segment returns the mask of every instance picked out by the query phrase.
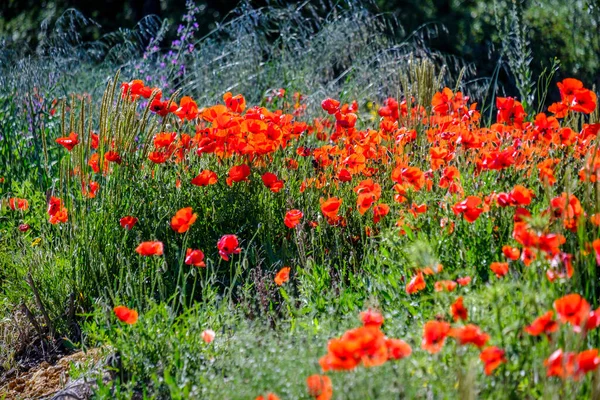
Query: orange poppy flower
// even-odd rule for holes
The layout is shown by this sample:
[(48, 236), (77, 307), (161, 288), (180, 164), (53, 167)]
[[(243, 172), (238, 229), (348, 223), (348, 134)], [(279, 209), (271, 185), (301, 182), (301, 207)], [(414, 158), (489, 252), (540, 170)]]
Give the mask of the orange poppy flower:
[(581, 326), (583, 322), (585, 322), (589, 316), (590, 310), (590, 305), (585, 299), (578, 294), (570, 294), (554, 301), (554, 308), (556, 311), (561, 322), (571, 324), (577, 328)]
[(278, 271), (274, 279), (275, 283), (279, 286), (283, 285), (283, 284), (289, 280), (290, 267), (284, 267), (279, 271)]
[(162, 242), (158, 241), (146, 241), (148, 242), (143, 242), (139, 244), (135, 251), (139, 254), (143, 256), (159, 256), (163, 254), (164, 247)]
[(424, 324), (423, 330), (423, 337), (421, 346), (423, 349), (428, 351), (432, 354), (439, 352), (443, 346), (447, 336), (450, 332), (451, 328), (449, 323), (441, 321), (429, 321)]
[(438, 292), (445, 291), (451, 292), (455, 290), (457, 285), (457, 283), (453, 281), (449, 280), (443, 280), (439, 281), (436, 281), (434, 285), (434, 291)]
[(228, 92), (223, 95), (223, 99), (227, 108), (231, 111), (235, 113), (241, 113), (245, 110), (246, 106), (245, 98), (240, 94), (233, 96), (231, 92)]
[(505, 257), (506, 257), (511, 260), (518, 260), (520, 256), (520, 250), (517, 248), (506, 245), (502, 247), (502, 251)]
[(464, 307), (462, 295), (455, 300), (455, 301), (451, 306), (451, 314), (453, 315), (453, 319), (456, 321), (461, 320), (467, 320), (468, 318), (468, 310)]
[(255, 398), (257, 399), (254, 400), (280, 400), (280, 398), (276, 395), (273, 393), (268, 393), (266, 397), (265, 397), (261, 395)]
[(373, 221), (376, 225), (381, 219), (381, 218), (389, 214), (390, 208), (387, 204), (381, 203), (373, 207)]
[(194, 214), (191, 207), (187, 207), (181, 209), (177, 211), (175, 215), (171, 220), (170, 227), (175, 231), (179, 233), (184, 233), (188, 231), (190, 227), (194, 224), (197, 219), (197, 214)]
[(93, 172), (98, 173), (100, 170), (99, 161), (99, 157), (98, 153), (95, 153), (91, 155), (88, 161), (88, 166), (90, 166), (92, 168)]
[(319, 375), (315, 374), (308, 377), (306, 381), (308, 389), (308, 394), (313, 397), (317, 400), (331, 400), (333, 393), (333, 389), (332, 385), (331, 380), (328, 376), (324, 375)]
[(188, 265), (192, 265), (198, 267), (205, 267), (206, 265), (204, 262), (204, 257), (205, 259), (204, 253), (200, 250), (194, 250), (190, 248), (189, 247), (186, 251), (185, 264)]
[(214, 339), (216, 335), (216, 334), (213, 330), (209, 329), (207, 329), (203, 331), (201, 335), (204, 342), (208, 344), (212, 342)]
[(183, 96), (180, 101), (179, 108), (174, 112), (180, 119), (194, 120), (198, 115), (199, 110), (196, 102), (192, 100), (189, 96)]
[(505, 352), (499, 348), (495, 346), (490, 346), (482, 350), (479, 357), (484, 364), (485, 375), (491, 375), (494, 370), (507, 361), (505, 357)]
[(196, 186), (206, 186), (216, 184), (218, 180), (217, 174), (214, 172), (210, 170), (204, 170), (198, 175), (192, 179), (191, 184), (195, 185)]
[(383, 364), (387, 360), (388, 354), (384, 335), (377, 327), (369, 326), (365, 326), (347, 331), (341, 338), (329, 340), (328, 349), (328, 354), (321, 358), (319, 362), (324, 371), (333, 370), (351, 370), (361, 363), (367, 367), (375, 366)]
[(56, 139), (56, 142), (64, 147), (69, 151), (70, 151), (79, 143), (78, 136), (75, 132), (71, 132), (68, 137), (63, 137)]
[(504, 262), (492, 262), (490, 266), (490, 269), (495, 273), (498, 278), (500, 278), (504, 276), (508, 273), (509, 269), (509, 267), (508, 263)]
[(228, 261), (230, 255), (234, 254), (238, 254), (242, 251), (239, 247), (239, 241), (236, 235), (228, 234), (222, 236), (218, 242), (217, 246), (219, 250), (219, 253), (223, 260)]
[(406, 286), (406, 292), (409, 294), (413, 294), (425, 289), (426, 285), (423, 274), (424, 273), (420, 272), (413, 277), (412, 278)]
[(303, 217), (303, 213), (299, 210), (294, 209), (287, 212), (284, 218), (284, 222), (285, 226), (291, 229), (292, 229), (298, 225)]
[(321, 210), (324, 216), (331, 219), (336, 219), (338, 216), (339, 209), (342, 203), (342, 199), (335, 197), (333, 197), (326, 200), (321, 199)]
[(26, 199), (14, 198), (10, 198), (8, 201), (9, 208), (12, 210), (18, 210), (16, 209), (23, 210), (23, 211), (28, 209), (29, 208), (29, 204), (27, 200)]
[(132, 324), (136, 323), (138, 319), (138, 315), (137, 311), (128, 308), (124, 306), (116, 306), (113, 311), (117, 318), (121, 321), (127, 324)]
[(525, 327), (525, 331), (529, 334), (533, 336), (538, 336), (544, 333), (549, 336), (549, 334), (555, 332), (558, 328), (558, 323), (554, 320), (552, 311), (548, 311), (548, 312), (534, 320), (531, 325)]
[(137, 223), (139, 219), (133, 216), (124, 216), (126, 217), (122, 217), (119, 221), (120, 225), (127, 230), (131, 230)]
[(166, 153), (160, 152), (150, 152), (148, 156), (149, 160), (156, 164), (161, 164), (165, 162), (166, 162), (169, 157), (170, 156)]
[(176, 132), (163, 132), (156, 134), (153, 139), (154, 145), (156, 149), (164, 148), (168, 147), (175, 141), (177, 134)]
[(363, 324), (363, 326), (370, 326), (379, 327), (383, 324), (384, 320), (384, 318), (379, 312), (369, 309), (366, 311), (364, 311), (360, 313), (360, 317)]
[(412, 348), (404, 341), (400, 339), (386, 339), (386, 345), (388, 353), (388, 360), (398, 360), (409, 356), (412, 352)]

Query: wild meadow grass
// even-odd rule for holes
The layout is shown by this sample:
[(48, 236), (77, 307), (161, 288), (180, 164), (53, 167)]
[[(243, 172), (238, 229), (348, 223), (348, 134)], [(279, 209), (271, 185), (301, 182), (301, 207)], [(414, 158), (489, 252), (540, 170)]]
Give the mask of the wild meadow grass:
[[(99, 348), (111, 355), (114, 380), (98, 384), (97, 398), (365, 399), (420, 398), (599, 398), (598, 311), (600, 248), (599, 164), (597, 142), (600, 123), (596, 90), (573, 78), (550, 87), (553, 70), (539, 79), (544, 90), (533, 91), (526, 81), (518, 89), (535, 97), (554, 90), (561, 98), (546, 110), (534, 110), (535, 101), (497, 96), (492, 85), (481, 89), (464, 78), (473, 71), (426, 49), (422, 36), (436, 33), (430, 26), (397, 42), (385, 33), (396, 23), (353, 3), (323, 12), (317, 7), (238, 9), (230, 21), (206, 37), (196, 39), (192, 3), (169, 51), (159, 51), (162, 28), (152, 21), (89, 46), (66, 34), (48, 42), (48, 56), (11, 65), (0, 78), (0, 155), (5, 166), (0, 175), (0, 278), (5, 319), (2, 341), (12, 346), (24, 337), (71, 348)], [(5, 370), (18, 363), (18, 350), (0, 352)], [(153, 36), (137, 57), (134, 38)], [(67, 53), (61, 64), (46, 64), (53, 52)], [(95, 57), (94, 64), (72, 62), (77, 55)], [(73, 369), (72, 377), (90, 372)]]

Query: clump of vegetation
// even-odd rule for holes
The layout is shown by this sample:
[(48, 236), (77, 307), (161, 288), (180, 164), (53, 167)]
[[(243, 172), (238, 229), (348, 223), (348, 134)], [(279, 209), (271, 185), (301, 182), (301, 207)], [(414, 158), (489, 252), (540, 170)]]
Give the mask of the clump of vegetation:
[[(398, 41), (393, 34), (396, 21), (352, 3), (324, 9), (310, 4), (255, 9), (243, 4), (222, 27), (198, 39), (197, 8), (190, 3), (176, 40), (163, 52), (164, 29), (148, 20), (133, 31), (108, 36), (92, 45), (61, 31), (45, 55), (7, 67), (0, 99), (0, 124), (6, 129), (0, 149), (7, 166), (0, 179), (0, 278), (7, 319), (18, 308), (20, 323), (6, 321), (3, 342), (19, 343), (11, 327), (27, 324), (23, 337), (52, 352), (100, 347), (116, 355), (113, 381), (99, 383), (96, 397), (209, 398), (319, 398), (457, 397), (598, 397), (598, 266), (600, 258), (597, 143), (600, 113), (595, 91), (575, 78), (562, 79), (556, 89), (550, 86), (555, 69), (536, 78), (527, 71), (529, 60), (510, 52), (512, 44), (529, 45), (522, 35), (507, 38), (504, 50), (522, 98), (496, 96), (496, 83), (467, 83), (473, 71), (426, 47), (424, 37), (433, 32), (424, 28)], [(20, 352), (3, 352), (3, 369), (19, 363)], [(555, 93), (557, 99), (543, 112), (532, 111)], [(486, 102), (479, 108), (470, 93)]]

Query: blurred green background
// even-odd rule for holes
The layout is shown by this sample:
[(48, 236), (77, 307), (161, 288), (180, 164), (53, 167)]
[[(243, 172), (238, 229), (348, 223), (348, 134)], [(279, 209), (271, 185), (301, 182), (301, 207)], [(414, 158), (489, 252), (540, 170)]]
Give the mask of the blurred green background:
[[(478, 77), (489, 77), (493, 75), (504, 46), (513, 47), (510, 43), (521, 42), (530, 53), (524, 56), (531, 61), (521, 68), (530, 69), (534, 79), (557, 58), (561, 64), (556, 80), (571, 76), (581, 79), (588, 85), (600, 86), (600, 2), (596, 0), (375, 0), (364, 5), (374, 11), (394, 15), (404, 31), (396, 34), (405, 35), (426, 24), (432, 24), (440, 30), (439, 34), (428, 39), (428, 47), (448, 55), (457, 57), (476, 68)], [(100, 1), (78, 0), (2, 0), (0, 4), (0, 39), (4, 45), (34, 52), (41, 33), (67, 9), (75, 8), (98, 24), (87, 27), (85, 33), (91, 40), (105, 33), (132, 27), (145, 15), (155, 15), (172, 22), (171, 33), (174, 37), (176, 28), (186, 9), (184, 0), (106, 0)], [(198, 17), (200, 35), (206, 33), (227, 19), (227, 14), (240, 3), (236, 0), (197, 0), (201, 11)], [(254, 7), (273, 5), (283, 6), (300, 3), (289, 1), (263, 1), (247, 1)], [(515, 84), (508, 71), (501, 71), (499, 79), (510, 89)], [(339, 1), (314, 1), (326, 9)]]

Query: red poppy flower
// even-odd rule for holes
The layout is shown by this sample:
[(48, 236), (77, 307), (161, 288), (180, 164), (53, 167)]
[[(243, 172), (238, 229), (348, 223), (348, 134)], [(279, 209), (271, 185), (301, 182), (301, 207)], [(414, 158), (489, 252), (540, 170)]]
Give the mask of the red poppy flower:
[(198, 267), (205, 267), (206, 265), (204, 262), (204, 257), (205, 259), (204, 253), (200, 250), (194, 250), (190, 248), (189, 247), (186, 251), (185, 264), (188, 265), (192, 265)]
[(423, 328), (423, 337), (421, 347), (426, 350), (433, 354), (439, 352), (443, 346), (447, 336), (450, 332), (451, 328), (449, 323), (441, 321), (428, 321)]
[(462, 320), (467, 320), (468, 316), (468, 310), (464, 307), (462, 295), (455, 300), (455, 301), (451, 306), (451, 312), (455, 321)]
[(214, 172), (210, 170), (204, 170), (198, 175), (192, 179), (191, 184), (195, 185), (196, 186), (204, 186), (213, 185), (217, 183), (218, 179), (217, 174)]
[(552, 311), (548, 311), (548, 312), (534, 320), (531, 325), (527, 326), (524, 331), (533, 336), (538, 336), (544, 333), (549, 336), (549, 334), (555, 332), (558, 328), (558, 323), (554, 320)]
[(291, 229), (297, 226), (300, 222), (300, 220), (304, 217), (303, 213), (299, 210), (294, 209), (287, 212), (284, 218), (284, 222), (285, 226)]
[(333, 393), (333, 389), (332, 385), (331, 380), (328, 376), (324, 375), (319, 375), (315, 374), (308, 377), (306, 381), (308, 389), (308, 394), (313, 397), (317, 400), (331, 400)]
[(467, 277), (461, 277), (456, 279), (457, 283), (462, 286), (466, 286), (467, 285), (471, 282), (471, 277), (469, 276), (465, 276)]
[(473, 223), (480, 215), (483, 211), (483, 208), (477, 208), (482, 202), (481, 198), (474, 196), (468, 196), (465, 200), (456, 204), (452, 208), (453, 212), (457, 215), (463, 214), (466, 221)]
[(406, 292), (409, 294), (413, 294), (425, 289), (426, 285), (423, 274), (424, 273), (420, 272), (413, 277), (412, 278), (406, 286)]
[(118, 153), (114, 151), (109, 151), (104, 154), (104, 157), (107, 162), (114, 162), (121, 165), (122, 159)]
[(485, 375), (491, 375), (493, 371), (503, 363), (507, 361), (505, 357), (505, 352), (499, 348), (495, 346), (490, 346), (482, 350), (479, 357), (484, 364)]
[(346, 169), (344, 168), (340, 170), (337, 177), (339, 181), (344, 182), (349, 182), (352, 180), (352, 176), (350, 172)]
[(170, 113), (174, 113), (178, 108), (177, 102), (167, 100), (163, 101), (157, 95), (152, 101), (150, 105), (150, 111), (155, 113), (163, 117), (167, 116)]
[(159, 241), (146, 241), (148, 242), (143, 242), (139, 244), (135, 251), (139, 254), (143, 256), (159, 256), (163, 254), (163, 243)]
[(194, 214), (191, 207), (187, 207), (179, 210), (171, 220), (171, 228), (175, 231), (179, 233), (184, 233), (188, 231), (190, 227), (194, 224), (197, 219), (197, 214)]
[(586, 332), (597, 328), (600, 326), (600, 308), (597, 309), (592, 311), (591, 311), (586, 322), (585, 326), (585, 330)]
[(590, 310), (590, 306), (588, 302), (578, 294), (570, 294), (558, 299), (554, 303), (554, 308), (558, 315), (561, 322), (565, 323), (569, 323), (578, 328), (586, 321), (589, 316)]
[(560, 377), (564, 379), (570, 376), (574, 375), (576, 368), (575, 362), (576, 356), (574, 353), (564, 353), (562, 349), (558, 349), (549, 356), (544, 362), (544, 366), (546, 367), (547, 371), (546, 375), (549, 377), (554, 376)]
[(369, 326), (380, 327), (383, 323), (384, 322), (384, 318), (379, 312), (369, 309), (369, 310), (361, 312), (360, 315), (361, 320), (363, 324), (363, 326)]
[(51, 216), (59, 212), (62, 206), (62, 201), (58, 198), (51, 196), (49, 200), (47, 211), (47, 213)]
[(586, 89), (580, 89), (576, 90), (573, 97), (571, 110), (582, 113), (587, 114), (591, 114), (596, 109), (597, 103), (597, 97), (596, 93), (590, 90)]
[(71, 132), (68, 137), (63, 137), (56, 139), (56, 142), (64, 147), (69, 151), (70, 151), (79, 143), (78, 136), (75, 132)]
[(400, 339), (386, 339), (385, 343), (388, 351), (388, 360), (398, 360), (409, 356), (412, 352), (411, 346), (404, 341)]
[(228, 261), (231, 254), (238, 254), (242, 251), (239, 247), (239, 242), (237, 236), (230, 234), (222, 236), (217, 245), (219, 252), (220, 256), (226, 261)]
[(490, 264), (490, 269), (495, 273), (498, 278), (500, 278), (504, 276), (508, 273), (509, 269), (509, 267), (508, 263), (504, 262), (494, 262)]
[(277, 177), (274, 173), (267, 172), (261, 176), (264, 185), (270, 190), (275, 193), (279, 192), (283, 187), (284, 186), (284, 182), (280, 180), (279, 181)]
[(14, 198), (10, 198), (8, 201), (9, 208), (12, 210), (18, 210), (16, 209), (22, 210), (26, 210), (29, 208), (29, 204), (27, 200), (26, 199)]
[(18, 228), (20, 232), (26, 232), (30, 229), (30, 225), (26, 224), (20, 224)]
[(232, 167), (229, 171), (226, 181), (229, 186), (232, 186), (233, 182), (239, 182), (248, 180), (248, 178), (251, 172), (250, 167), (245, 164), (240, 165)]
[(283, 284), (289, 280), (290, 267), (284, 267), (279, 271), (278, 271), (274, 279), (274, 282), (279, 286), (283, 285)]
[(128, 230), (130, 230), (137, 224), (138, 220), (139, 219), (133, 216), (125, 216), (120, 219), (119, 222), (122, 227)]
[(323, 100), (321, 104), (322, 108), (329, 114), (332, 115), (339, 111), (340, 102), (336, 100), (330, 98), (326, 98), (328, 99)]
[(123, 322), (130, 325), (136, 323), (138, 319), (138, 315), (137, 311), (128, 308), (124, 306), (116, 306), (113, 311), (118, 319)]
[(458, 341), (460, 345), (472, 344), (479, 348), (483, 347), (487, 342), (490, 338), (490, 336), (482, 331), (477, 325), (470, 324), (463, 327), (451, 329), (449, 335), (453, 337)]
[(599, 353), (598, 349), (591, 349), (580, 352), (576, 355), (575, 360), (577, 367), (577, 372), (580, 374), (585, 374), (592, 371), (596, 370), (600, 364), (600, 360)]
[(50, 217), (49, 220), (50, 224), (64, 223), (68, 221), (68, 210), (62, 206), (62, 201), (55, 197), (51, 197), (49, 201), (48, 207), (47, 211)]

